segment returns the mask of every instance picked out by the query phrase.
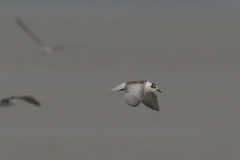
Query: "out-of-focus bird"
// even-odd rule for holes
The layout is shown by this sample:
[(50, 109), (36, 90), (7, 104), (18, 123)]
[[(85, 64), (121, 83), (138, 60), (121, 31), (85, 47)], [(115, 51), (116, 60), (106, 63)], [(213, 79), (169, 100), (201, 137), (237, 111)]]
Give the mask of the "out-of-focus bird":
[(12, 97), (2, 99), (0, 102), (0, 106), (11, 106), (16, 104), (17, 100), (23, 100), (34, 105), (39, 107), (41, 106), (40, 102), (39, 102), (34, 98), (31, 96), (10, 96)]
[(68, 46), (60, 45), (48, 45), (45, 43), (32, 32), (23, 22), (19, 17), (15, 17), (15, 20), (19, 27), (34, 41), (41, 47), (42, 52), (48, 55), (54, 53), (56, 51), (63, 50), (67, 48), (81, 48), (86, 47), (86, 44), (83, 43), (75, 44), (72, 45), (67, 47)]

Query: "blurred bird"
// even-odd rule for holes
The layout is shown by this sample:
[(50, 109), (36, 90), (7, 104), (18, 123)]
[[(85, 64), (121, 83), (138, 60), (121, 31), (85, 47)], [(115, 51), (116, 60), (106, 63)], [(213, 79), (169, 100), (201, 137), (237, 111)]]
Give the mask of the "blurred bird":
[(125, 92), (125, 93), (124, 97), (127, 104), (133, 107), (135, 107), (139, 105), (140, 103), (141, 102), (147, 106), (148, 107), (154, 110), (159, 111), (158, 100), (157, 102), (157, 97), (153, 92), (157, 91), (160, 92), (161, 92), (155, 84), (147, 81), (129, 81), (131, 82), (126, 82), (110, 90), (116, 91), (120, 91), (124, 90)]
[[(19, 17), (15, 17), (15, 20), (19, 27), (34, 41), (41, 47), (42, 52), (48, 55), (54, 53), (54, 51), (56, 51), (63, 50), (67, 48), (66, 46), (62, 45), (53, 45), (51, 46), (46, 44), (31, 31), (23, 22)], [(80, 44), (76, 44), (69, 46), (68, 47), (69, 48), (82, 48), (86, 46), (85, 44), (81, 43), (82, 44), (78, 43)]]
[(6, 98), (1, 100), (0, 105), (1, 106), (11, 106), (16, 104), (17, 100), (23, 100), (27, 102), (37, 106), (40, 107), (41, 104), (34, 98), (30, 96), (12, 96), (8, 98)]

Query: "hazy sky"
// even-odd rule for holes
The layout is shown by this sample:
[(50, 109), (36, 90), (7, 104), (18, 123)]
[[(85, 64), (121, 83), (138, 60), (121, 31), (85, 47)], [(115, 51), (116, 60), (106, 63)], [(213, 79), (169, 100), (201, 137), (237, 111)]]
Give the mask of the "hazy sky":
[(0, 16), (2, 17), (19, 15), (28, 16), (51, 16), (55, 17), (57, 16), (66, 17), (70, 16), (71, 17), (78, 16), (83, 17), (88, 17), (121, 18), (125, 18), (131, 16), (140, 17), (145, 16), (149, 16), (150, 18), (159, 17), (167, 17), (182, 18), (203, 16), (210, 17), (235, 17), (238, 15), (239, 11), (240, 2), (235, 0), (226, 1), (220, 0), (222, 1), (212, 0), (208, 1), (204, 0), (200, 1), (196, 0), (194, 1), (186, 0), (176, 1), (178, 0), (170, 1), (164, 0), (160, 1), (156, 1), (152, 0), (148, 1), (140, 0), (142, 1), (128, 1), (126, 0), (117, 2), (115, 1), (102, 0), (100, 1), (81, 1), (73, 0), (65, 1), (67, 0), (38, 1), (22, 0), (24, 1), (11, 0), (9, 1), (1, 1), (0, 10)]
[[(42, 103), (41, 109), (34, 107), (24, 102), (19, 101), (16, 106), (9, 108), (1, 108), (0, 117), (0, 154), (2, 159), (40, 160), (45, 159), (57, 160), (62, 159), (160, 159), (164, 160), (175, 159), (240, 159), (240, 120), (239, 97), (240, 91), (239, 80), (240, 38), (239, 30), (240, 26), (239, 15), (240, 1), (208, 0), (172, 0), (153, 1), (155, 0), (113, 1), (101, 0), (96, 2), (91, 0), (82, 1), (76, 0), (1, 0), (0, 5), (0, 74), (1, 88), (0, 97), (4, 98), (13, 95), (32, 95)], [(129, 80), (147, 80), (158, 85), (163, 93), (156, 93), (161, 111), (156, 113), (143, 105), (135, 108), (128, 106), (124, 100), (123, 93), (108, 90), (118, 85)], [(49, 45), (87, 43), (86, 48), (64, 50), (49, 56), (41, 55), (40, 47), (25, 34), (14, 21), (14, 16), (19, 16), (33, 32)]]

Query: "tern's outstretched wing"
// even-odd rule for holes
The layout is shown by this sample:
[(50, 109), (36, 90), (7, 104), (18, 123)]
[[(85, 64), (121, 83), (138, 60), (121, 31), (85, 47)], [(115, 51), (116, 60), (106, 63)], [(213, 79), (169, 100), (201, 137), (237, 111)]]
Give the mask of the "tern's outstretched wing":
[(21, 99), (26, 101), (37, 106), (38, 106), (42, 105), (34, 98), (30, 96), (20, 96), (15, 98), (20, 99)]
[(143, 99), (142, 98), (142, 103), (146, 105), (148, 107), (154, 110), (159, 111), (158, 101), (157, 100), (157, 96), (152, 92), (147, 92)]
[(126, 90), (125, 88), (125, 93), (124, 97), (126, 102), (127, 102), (127, 104), (134, 107), (138, 106), (142, 99), (144, 95), (143, 84), (133, 84), (131, 85), (127, 85)]
[(40, 39), (34, 34), (33, 33), (23, 22), (19, 17), (15, 17), (15, 20), (17, 24), (18, 24), (20, 28), (22, 28), (25, 33), (37, 43), (41, 46), (44, 46), (45, 45), (41, 39)]
[(120, 91), (124, 90), (124, 89), (126, 85), (126, 83), (122, 83), (124, 84), (121, 84), (116, 87), (111, 89), (111, 90), (116, 91)]

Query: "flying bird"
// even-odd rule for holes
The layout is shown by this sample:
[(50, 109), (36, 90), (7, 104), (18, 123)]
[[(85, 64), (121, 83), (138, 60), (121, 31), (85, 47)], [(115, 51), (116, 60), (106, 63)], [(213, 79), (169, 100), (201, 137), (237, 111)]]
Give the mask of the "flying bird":
[(147, 81), (130, 81), (119, 85), (111, 90), (116, 91), (125, 91), (125, 93), (124, 97), (127, 104), (133, 107), (135, 107), (139, 105), (140, 103), (141, 102), (153, 110), (159, 111), (159, 107), (157, 99), (157, 96), (152, 92), (156, 92), (155, 91), (161, 92), (155, 84)]
[[(32, 32), (23, 22), (19, 17), (15, 17), (15, 20), (19, 27), (34, 41), (41, 47), (42, 52), (48, 55), (54, 53), (54, 51), (56, 51), (63, 50), (67, 48), (66, 46), (62, 45), (48, 45), (45, 43)], [(82, 47), (81, 48), (86, 46), (86, 45), (82, 43), (83, 44), (78, 43), (80, 44), (75, 44), (67, 47), (71, 48), (78, 48)]]
[(40, 107), (41, 105), (36, 99), (31, 96), (10, 96), (12, 97), (2, 99), (0, 102), (0, 106), (11, 106), (16, 104), (17, 100), (23, 100), (36, 106)]

